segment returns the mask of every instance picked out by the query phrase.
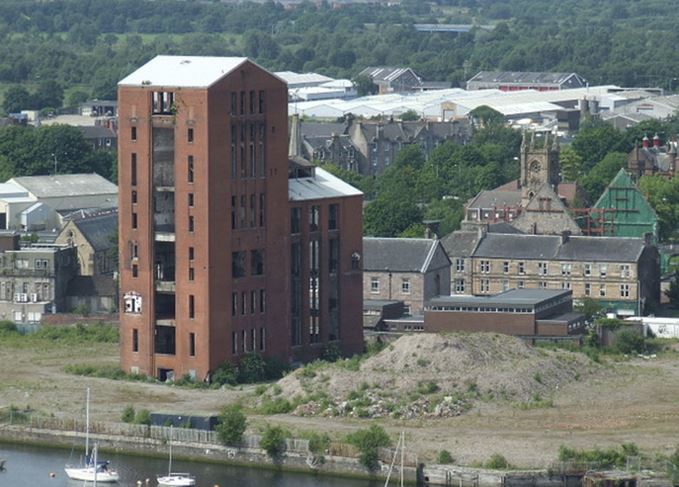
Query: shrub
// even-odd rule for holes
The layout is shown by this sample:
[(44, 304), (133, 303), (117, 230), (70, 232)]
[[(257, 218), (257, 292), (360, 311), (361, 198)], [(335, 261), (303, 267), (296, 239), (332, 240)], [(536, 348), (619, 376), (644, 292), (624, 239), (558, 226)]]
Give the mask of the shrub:
[(620, 450), (613, 448), (602, 449), (598, 448), (590, 450), (576, 450), (562, 445), (559, 449), (559, 461), (563, 462), (570, 461), (584, 463), (594, 463), (598, 465), (598, 468), (623, 468), (626, 464), (627, 456), (638, 456), (639, 452), (638, 447), (633, 443), (627, 443), (620, 446)]
[(455, 461), (454, 460), (450, 452), (449, 451), (444, 449), (444, 450), (439, 451), (437, 458), (437, 463), (440, 464), (451, 464)]
[(433, 381), (429, 381), (427, 382), (421, 382), (418, 384), (417, 391), (421, 394), (432, 394), (439, 391), (439, 386)]
[(288, 364), (276, 358), (264, 358), (265, 366), (265, 380), (277, 380), (283, 377), (290, 369)]
[(616, 334), (615, 350), (620, 353), (627, 354), (640, 353), (645, 350), (644, 338), (640, 334), (633, 330), (623, 330)]
[(236, 369), (230, 362), (225, 362), (216, 369), (212, 375), (211, 380), (213, 384), (224, 385), (235, 385), (237, 382), (237, 373)]
[(131, 405), (127, 405), (123, 411), (121, 416), (121, 420), (126, 423), (133, 423), (135, 419), (135, 410), (133, 406)]
[(309, 437), (309, 445), (308, 447), (310, 452), (316, 455), (321, 455), (325, 453), (329, 448), (331, 440), (327, 433), (320, 434), (313, 432)]
[(267, 397), (262, 403), (259, 410), (262, 414), (283, 414), (291, 412), (294, 408), (294, 406), (288, 399), (280, 397), (276, 397), (275, 399), (271, 399)]
[(14, 334), (18, 333), (17, 327), (15, 323), (6, 320), (2, 320), (1, 322), (0, 320), (0, 335), (7, 334)]
[(146, 425), (150, 425), (151, 423), (150, 411), (147, 409), (143, 409), (139, 411), (138, 411), (135, 418), (135, 423), (138, 424)]
[(320, 358), (325, 361), (330, 362), (336, 362), (342, 358), (342, 352), (339, 346), (335, 343), (330, 343), (323, 348)]
[(386, 447), (390, 445), (391, 441), (385, 430), (380, 425), (372, 425), (368, 430), (359, 430), (346, 436), (346, 441), (356, 447), (359, 451), (359, 461), (367, 468), (372, 471), (376, 470), (378, 466), (378, 448), (382, 447)]
[(223, 409), (218, 419), (218, 424), (216, 427), (217, 434), (221, 442), (226, 445), (234, 445), (240, 443), (247, 426), (247, 420), (239, 405), (230, 405)]
[(266, 425), (262, 433), (262, 436), (260, 440), (260, 447), (266, 451), (269, 456), (275, 459), (279, 458), (285, 449), (285, 441), (287, 434), (281, 427), (277, 426)]
[(510, 464), (502, 454), (494, 453), (485, 464), (484, 463), (485, 468), (494, 469), (506, 469), (510, 468)]

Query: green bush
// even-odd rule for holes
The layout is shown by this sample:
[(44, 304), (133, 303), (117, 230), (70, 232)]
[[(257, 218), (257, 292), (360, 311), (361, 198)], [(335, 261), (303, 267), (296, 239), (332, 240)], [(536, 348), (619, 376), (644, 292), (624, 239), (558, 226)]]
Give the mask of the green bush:
[(418, 384), (417, 391), (421, 394), (432, 394), (440, 390), (439, 386), (433, 381), (428, 381), (426, 382), (421, 382)]
[(335, 362), (341, 359), (343, 355), (340, 347), (335, 343), (330, 343), (323, 348), (320, 358), (325, 361), (330, 362)]
[(627, 329), (621, 331), (616, 335), (615, 348), (616, 351), (623, 354), (643, 353), (645, 349), (645, 342), (642, 335), (634, 330)]
[(639, 456), (639, 448), (633, 443), (622, 444), (620, 449), (612, 448), (603, 449), (597, 448), (590, 450), (578, 450), (562, 445), (559, 449), (559, 461), (564, 462), (570, 461), (581, 463), (594, 463), (600, 468), (621, 468), (625, 467), (628, 456)]
[(138, 411), (135, 418), (135, 423), (138, 424), (146, 425), (150, 425), (151, 423), (150, 411), (147, 409), (143, 409), (139, 411)]
[(133, 406), (129, 405), (125, 407), (121, 416), (121, 420), (126, 423), (133, 423), (135, 419), (135, 410)]
[(510, 464), (502, 454), (494, 453), (484, 465), (485, 468), (498, 470), (510, 468)]
[(323, 455), (329, 448), (331, 440), (327, 433), (320, 434), (313, 432), (309, 437), (309, 451), (316, 455)]
[(271, 399), (267, 397), (262, 403), (259, 410), (262, 414), (283, 414), (291, 412), (294, 408), (294, 406), (288, 399), (280, 397), (276, 397), (275, 399)]
[(10, 321), (5, 320), (1, 320), (3, 321), (0, 321), (0, 335), (11, 334), (17, 334), (18, 332), (16, 324)]
[(265, 366), (265, 380), (277, 380), (283, 377), (290, 369), (288, 364), (276, 358), (264, 358)]
[(216, 369), (212, 375), (211, 380), (212, 384), (225, 385), (235, 385), (237, 382), (237, 373), (236, 369), (230, 362), (225, 362)]
[(34, 335), (37, 338), (59, 341), (67, 341), (71, 343), (118, 343), (119, 339), (119, 335), (118, 328), (114, 326), (98, 323), (100, 324), (90, 325), (78, 324), (74, 326), (41, 326)]
[(285, 450), (285, 440), (288, 434), (281, 427), (277, 426), (266, 425), (262, 433), (260, 441), (260, 447), (266, 451), (269, 456), (275, 459), (279, 458)]
[(376, 470), (378, 466), (378, 448), (383, 447), (391, 446), (391, 441), (385, 430), (380, 425), (372, 425), (368, 430), (359, 430), (346, 436), (346, 441), (350, 444), (354, 445), (359, 451), (359, 461), (368, 469), (372, 471)]
[(247, 426), (247, 420), (239, 405), (231, 405), (224, 408), (220, 414), (216, 428), (217, 434), (221, 442), (226, 445), (235, 445), (240, 443)]
[(450, 464), (454, 463), (454, 459), (449, 451), (444, 449), (444, 450), (439, 451), (437, 458), (437, 463), (440, 464)]

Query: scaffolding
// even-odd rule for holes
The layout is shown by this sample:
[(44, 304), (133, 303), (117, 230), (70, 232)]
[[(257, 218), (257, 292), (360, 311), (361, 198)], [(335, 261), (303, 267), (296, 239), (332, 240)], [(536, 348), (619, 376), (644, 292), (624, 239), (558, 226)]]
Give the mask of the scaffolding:
[(618, 210), (615, 208), (574, 208), (570, 210), (573, 214), (575, 220), (585, 236), (615, 236), (615, 214)]

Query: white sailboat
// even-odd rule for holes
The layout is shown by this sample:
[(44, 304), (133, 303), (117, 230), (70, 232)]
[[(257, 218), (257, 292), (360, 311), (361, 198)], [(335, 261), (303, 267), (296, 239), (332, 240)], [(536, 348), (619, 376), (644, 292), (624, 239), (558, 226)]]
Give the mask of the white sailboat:
[(169, 448), (169, 457), (168, 474), (166, 475), (156, 477), (159, 487), (188, 487), (195, 486), (195, 477), (188, 473), (180, 473), (172, 472), (172, 447), (173, 429), (171, 425), (170, 429)]
[(92, 452), (92, 457), (89, 456), (89, 416), (90, 388), (87, 389), (86, 410), (86, 422), (85, 465), (77, 466), (66, 465), (65, 470), (68, 477), (73, 480), (91, 481), (109, 483), (119, 481), (119, 475), (117, 471), (110, 468), (108, 461), (98, 461), (96, 455), (97, 451), (96, 444)]

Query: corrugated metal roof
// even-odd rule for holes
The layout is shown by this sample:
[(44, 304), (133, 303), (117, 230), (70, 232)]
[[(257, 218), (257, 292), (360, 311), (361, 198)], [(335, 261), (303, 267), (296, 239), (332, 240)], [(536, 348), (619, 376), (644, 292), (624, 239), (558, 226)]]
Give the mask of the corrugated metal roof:
[(29, 176), (12, 178), (6, 183), (13, 183), (23, 188), (38, 198), (41, 198), (96, 195), (106, 194), (117, 195), (118, 189), (116, 185), (95, 173), (89, 174), (80, 174), (41, 176)]
[(361, 191), (352, 186), (323, 169), (317, 167), (315, 170), (315, 176), (304, 178), (296, 178), (288, 180), (288, 193), (290, 201), (299, 201), (362, 195)]
[(493, 305), (497, 306), (502, 305), (529, 305), (533, 306), (548, 300), (572, 293), (568, 290), (530, 289), (512, 289), (501, 293), (490, 296), (477, 296), (463, 295), (441, 296), (434, 298), (429, 301), (429, 305), (433, 306), (440, 305), (473, 305), (486, 306)]
[(234, 70), (249, 59), (242, 57), (179, 56), (178, 56), (157, 56), (126, 77), (117, 84), (121, 86), (159, 86), (178, 87), (207, 88)]

